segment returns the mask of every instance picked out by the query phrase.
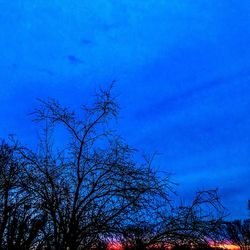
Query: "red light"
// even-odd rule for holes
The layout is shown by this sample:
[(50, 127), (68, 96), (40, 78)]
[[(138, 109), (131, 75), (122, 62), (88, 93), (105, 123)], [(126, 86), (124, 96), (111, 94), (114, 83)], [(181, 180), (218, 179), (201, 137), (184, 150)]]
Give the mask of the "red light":
[(119, 242), (111, 242), (113, 243), (109, 243), (108, 246), (108, 250), (122, 250), (123, 248), (121, 243)]

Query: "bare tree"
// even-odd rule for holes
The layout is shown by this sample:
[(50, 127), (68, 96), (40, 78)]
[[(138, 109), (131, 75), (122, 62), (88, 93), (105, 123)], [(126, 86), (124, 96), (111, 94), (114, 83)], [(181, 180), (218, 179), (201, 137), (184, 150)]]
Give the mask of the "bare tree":
[[(35, 196), (40, 210), (48, 217), (44, 232), (45, 245), (49, 249), (69, 249), (73, 250), (80, 249), (90, 249), (101, 235), (113, 234), (129, 223), (140, 209), (145, 209), (154, 197), (161, 196), (168, 202), (169, 200), (168, 193), (170, 185), (168, 178), (160, 179), (152, 168), (150, 162), (146, 161), (139, 165), (134, 158), (135, 151), (129, 147), (126, 143), (109, 128), (110, 122), (117, 117), (118, 107), (111, 95), (111, 89), (99, 91), (92, 107), (81, 106), (80, 116), (53, 100), (41, 101), (41, 105), (34, 113), (36, 122), (46, 122), (45, 135), (40, 143), (41, 147), (38, 153), (25, 149), (20, 150), (21, 155), (25, 158), (29, 165), (27, 176), (29, 180), (29, 189)], [(60, 151), (56, 151), (49, 142), (50, 133), (59, 125), (65, 132), (65, 146), (59, 145)]]
[(230, 222), (225, 222), (224, 225), (225, 239), (232, 244), (239, 246), (241, 250), (249, 250), (250, 248), (250, 219), (248, 219), (241, 221), (242, 220), (237, 220)]
[(18, 178), (19, 172), (17, 167), (18, 163), (14, 159), (14, 150), (10, 147), (3, 141), (0, 146), (0, 192), (0, 213), (1, 211), (0, 217), (0, 246), (2, 247), (5, 242), (5, 234), (7, 227), (9, 218), (16, 205), (15, 198), (15, 190), (19, 188)]
[(44, 225), (42, 215), (35, 211), (34, 201), (27, 189), (27, 180), (25, 176), (26, 163), (18, 156), (18, 150), (16, 145), (10, 145), (3, 141), (0, 146), (0, 249), (18, 249), (22, 250), (29, 249), (37, 242), (41, 230)]
[(200, 248), (204, 249), (209, 247), (212, 241), (216, 242), (219, 238), (222, 223), (224, 218), (222, 205), (220, 204), (216, 190), (206, 190), (208, 191), (197, 192), (196, 196), (192, 202), (191, 205), (187, 206), (172, 207), (172, 209), (162, 210), (156, 213), (154, 218), (151, 224), (147, 223), (147, 228), (141, 231), (140, 228), (136, 227), (137, 231), (131, 231), (133, 236), (145, 248), (151, 248), (156, 246), (163, 248), (175, 247), (188, 248)]
[(139, 163), (136, 151), (127, 144), (115, 131), (113, 121), (117, 118), (119, 109), (116, 101), (111, 94), (112, 87), (106, 90), (100, 90), (96, 96), (93, 104), (89, 106), (82, 106), (77, 113), (53, 100), (40, 100), (40, 105), (33, 114), (35, 122), (42, 124), (37, 150), (28, 148), (14, 141), (11, 147), (4, 142), (0, 146), (0, 249), (41, 250), (69, 250), (92, 249), (106, 249), (111, 241), (120, 241), (126, 249), (164, 249), (169, 246), (186, 248), (190, 247), (208, 247), (210, 241), (217, 241), (223, 218), (221, 213), (222, 208), (216, 190), (198, 192), (192, 203), (187, 206), (172, 207), (170, 196), (173, 192), (173, 184), (170, 180), (168, 174), (160, 174), (152, 168), (153, 157), (144, 157)]

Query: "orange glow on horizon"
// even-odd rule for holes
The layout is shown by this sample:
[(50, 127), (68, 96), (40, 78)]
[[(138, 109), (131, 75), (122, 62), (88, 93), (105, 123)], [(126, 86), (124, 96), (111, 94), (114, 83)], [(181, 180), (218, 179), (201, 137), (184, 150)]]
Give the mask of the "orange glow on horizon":
[(109, 243), (108, 246), (108, 250), (122, 250), (123, 248), (121, 243), (119, 242), (111, 242), (113, 243)]
[(212, 247), (216, 247), (224, 249), (235, 250), (240, 250), (240, 247), (239, 246), (228, 243), (220, 243), (222, 244), (212, 245), (210, 246)]
[[(216, 247), (218, 248), (232, 250), (240, 250), (240, 247), (229, 243), (223, 243), (219, 244), (212, 244), (209, 246), (216, 248)], [(123, 250), (123, 247), (121, 243), (119, 242), (113, 242), (108, 244), (108, 250)], [(170, 249), (172, 248), (166, 247), (166, 249)]]

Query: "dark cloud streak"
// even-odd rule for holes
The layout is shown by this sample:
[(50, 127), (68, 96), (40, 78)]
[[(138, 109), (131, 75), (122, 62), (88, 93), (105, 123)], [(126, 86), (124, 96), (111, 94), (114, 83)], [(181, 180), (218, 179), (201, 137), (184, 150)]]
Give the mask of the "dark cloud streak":
[(199, 84), (190, 88), (187, 88), (187, 90), (172, 96), (168, 97), (168, 96), (157, 102), (155, 102), (149, 106), (139, 110), (135, 115), (136, 118), (141, 119), (152, 119), (152, 115), (156, 120), (160, 116), (172, 113), (175, 110), (179, 109), (180, 106), (185, 105), (186, 101), (191, 98), (204, 92), (210, 91), (220, 87), (224, 85), (228, 85), (235, 84), (238, 80), (238, 82), (243, 81), (250, 76), (250, 70), (243, 71), (236, 74), (218, 78), (214, 80), (207, 82), (203, 84)]

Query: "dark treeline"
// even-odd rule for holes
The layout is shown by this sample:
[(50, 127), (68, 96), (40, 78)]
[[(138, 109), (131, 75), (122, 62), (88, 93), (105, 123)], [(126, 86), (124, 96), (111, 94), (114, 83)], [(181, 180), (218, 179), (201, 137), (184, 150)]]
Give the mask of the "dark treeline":
[[(152, 166), (153, 157), (144, 157), (142, 161), (138, 163), (135, 150), (128, 146), (112, 129), (112, 122), (118, 115), (118, 106), (109, 89), (99, 91), (91, 107), (82, 106), (81, 111), (77, 114), (53, 100), (40, 101), (40, 106), (34, 111), (34, 121), (42, 124), (37, 150), (28, 148), (13, 138), (7, 142), (2, 140), (0, 147), (0, 249), (19, 250), (55, 250), (106, 249), (111, 242), (120, 242), (124, 249), (164, 249), (170, 246), (174, 249), (189, 249), (190, 247), (200, 249), (208, 249), (211, 243), (219, 243), (225, 241), (238, 245), (243, 249), (247, 249), (250, 243), (250, 220), (229, 222), (224, 221), (223, 208), (220, 204), (216, 190), (197, 192), (191, 204), (174, 206), (171, 198), (174, 194), (174, 185), (170, 180), (168, 175), (159, 174)], [(60, 137), (60, 143), (56, 142), (56, 135), (57, 129), (64, 135)]]

